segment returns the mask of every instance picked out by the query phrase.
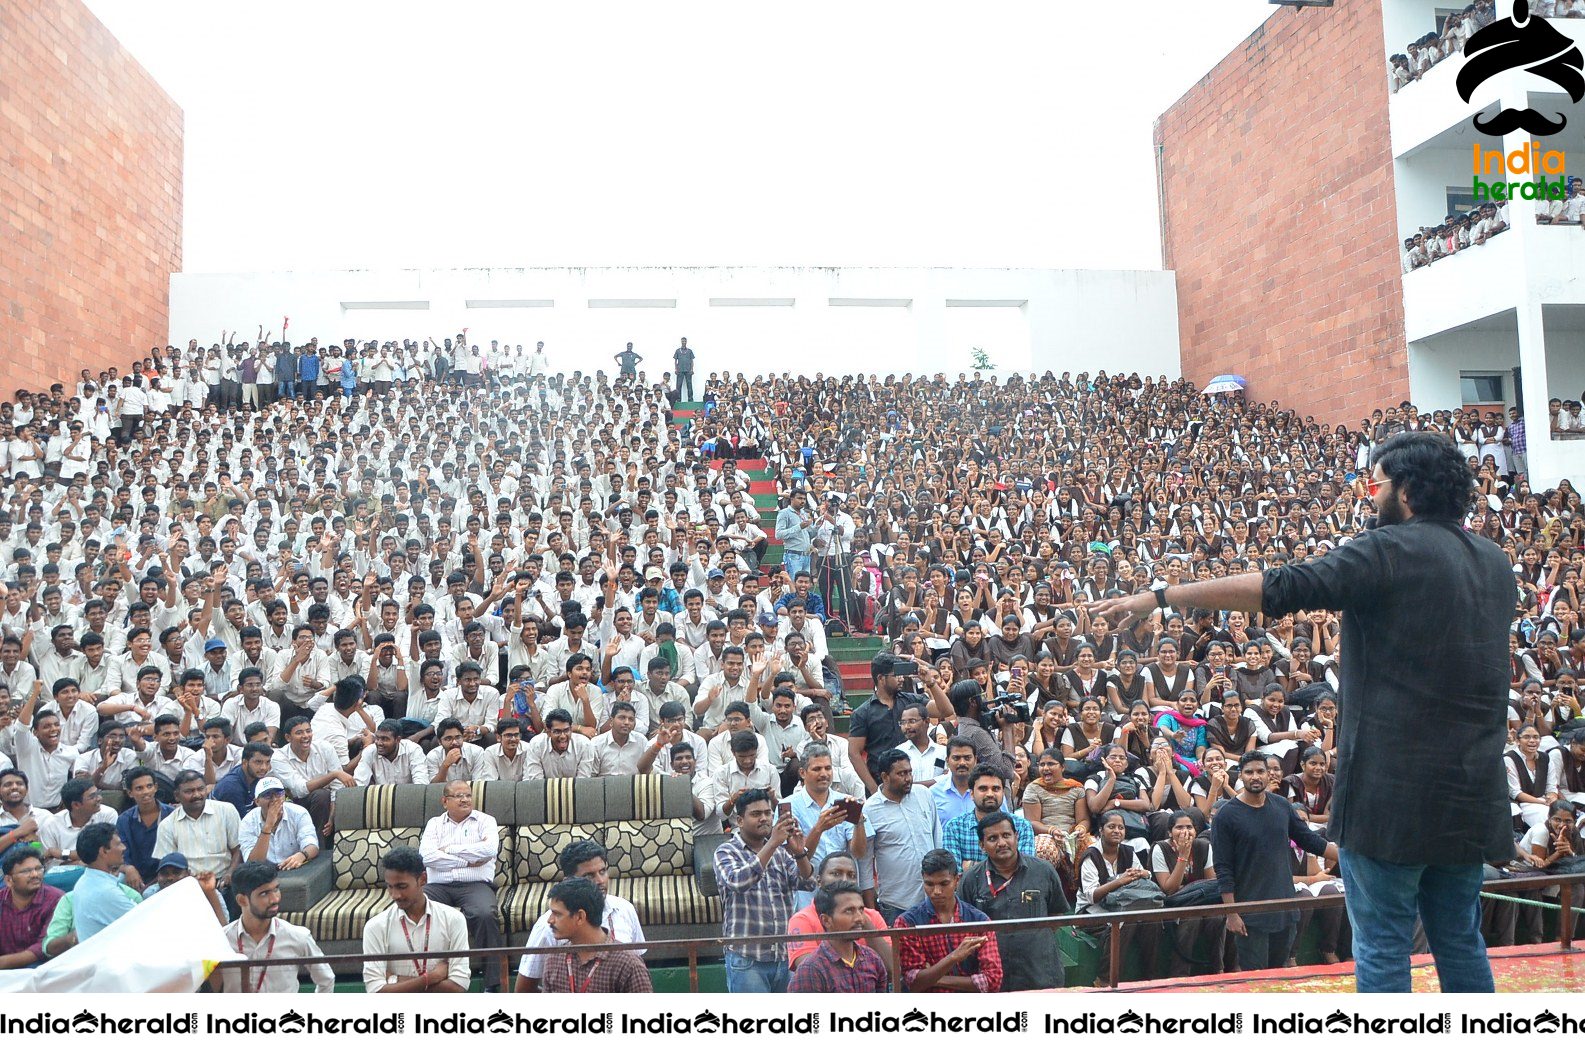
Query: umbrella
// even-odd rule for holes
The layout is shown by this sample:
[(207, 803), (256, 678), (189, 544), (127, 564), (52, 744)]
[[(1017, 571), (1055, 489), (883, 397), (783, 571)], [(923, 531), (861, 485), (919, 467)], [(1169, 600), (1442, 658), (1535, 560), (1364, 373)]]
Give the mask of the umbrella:
[(1246, 388), (1246, 379), (1240, 375), (1225, 374), (1214, 377), (1202, 392), (1206, 394), (1214, 394), (1240, 392)]

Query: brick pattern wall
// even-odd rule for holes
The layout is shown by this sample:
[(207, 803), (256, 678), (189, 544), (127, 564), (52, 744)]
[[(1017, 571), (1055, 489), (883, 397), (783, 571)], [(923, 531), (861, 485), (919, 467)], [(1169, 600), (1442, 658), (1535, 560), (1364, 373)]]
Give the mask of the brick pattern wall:
[(1279, 10), (1156, 121), (1155, 138), (1161, 170), (1166, 266), (1177, 273), (1184, 375), (1201, 385), (1222, 371), (1246, 375), (1252, 399), (1279, 402), (1325, 422), (1354, 425), (1372, 408), (1409, 397), (1381, 16), (1377, 0), (1338, 0), (1332, 9)]
[(169, 274), (181, 268), (182, 111), (79, 0), (7, 0), (0, 4), (0, 288), (0, 395), (9, 398), (17, 387), (44, 389), (53, 381), (73, 382), (81, 368), (125, 367), (132, 357), (167, 341)]

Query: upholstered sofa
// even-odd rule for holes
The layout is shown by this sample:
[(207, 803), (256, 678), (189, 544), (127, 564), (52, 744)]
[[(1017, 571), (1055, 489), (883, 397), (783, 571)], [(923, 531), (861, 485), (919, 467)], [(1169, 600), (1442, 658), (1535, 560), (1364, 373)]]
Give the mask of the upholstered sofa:
[[(612, 891), (633, 903), (649, 940), (713, 938), (721, 934), (720, 898), (702, 892), (696, 882), (690, 786), (686, 779), (649, 775), (521, 782), (474, 782), (476, 808), (493, 816), (500, 826), (501, 849), (494, 876), (502, 931), (512, 945), (523, 945), (535, 921), (546, 910), (548, 889), (559, 878), (556, 856), (574, 838), (596, 838), (608, 848)], [(381, 883), (378, 863), (386, 851), (401, 846), (418, 847), (426, 821), (442, 813), (442, 784), (345, 788), (336, 798), (333, 847), (305, 867), (282, 875), (282, 918), (309, 928), (326, 954), (358, 954), (365, 922), (389, 904)]]

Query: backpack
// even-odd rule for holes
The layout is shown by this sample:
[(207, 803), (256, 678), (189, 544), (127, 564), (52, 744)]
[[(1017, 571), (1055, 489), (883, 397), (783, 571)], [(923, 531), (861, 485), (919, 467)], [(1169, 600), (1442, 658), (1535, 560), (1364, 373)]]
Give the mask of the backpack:
[(1127, 911), (1157, 909), (1164, 906), (1165, 895), (1157, 883), (1151, 878), (1144, 878), (1111, 891), (1100, 903), (1100, 908), (1109, 911)]

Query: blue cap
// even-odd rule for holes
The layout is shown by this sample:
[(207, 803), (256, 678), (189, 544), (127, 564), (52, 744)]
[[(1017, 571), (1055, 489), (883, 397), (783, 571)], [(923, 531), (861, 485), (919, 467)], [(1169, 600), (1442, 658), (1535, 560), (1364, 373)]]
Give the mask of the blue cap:
[(204, 652), (208, 652), (227, 648), (226, 643), (221, 639), (215, 638), (207, 640), (204, 646)]
[(189, 870), (189, 862), (182, 852), (173, 852), (164, 856), (159, 862), (157, 869), (173, 868), (184, 871)]

